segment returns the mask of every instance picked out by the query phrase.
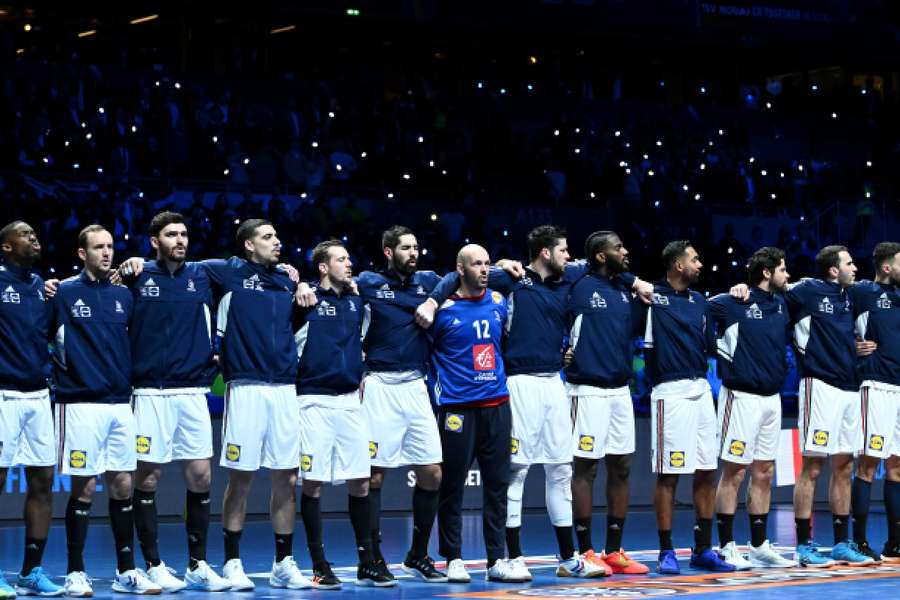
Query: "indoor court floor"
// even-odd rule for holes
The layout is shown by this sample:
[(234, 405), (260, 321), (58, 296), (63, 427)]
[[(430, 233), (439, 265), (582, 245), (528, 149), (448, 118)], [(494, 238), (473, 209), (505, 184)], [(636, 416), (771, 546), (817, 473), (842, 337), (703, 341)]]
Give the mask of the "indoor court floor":
[[(272, 589), (267, 585), (273, 550), (272, 531), (265, 520), (248, 521), (240, 546), (244, 568), (257, 585), (255, 593), (217, 593), (216, 598), (319, 598), (342, 597), (426, 598), (439, 597), (498, 598), (633, 598), (696, 595), (714, 593), (717, 600), (735, 600), (766, 595), (767, 600), (777, 600), (834, 594), (842, 600), (867, 597), (888, 599), (900, 597), (900, 564), (874, 567), (833, 567), (829, 569), (765, 569), (722, 575), (694, 572), (688, 567), (689, 547), (692, 540), (693, 513), (687, 509), (677, 510), (674, 533), (683, 575), (663, 577), (654, 574), (657, 542), (653, 511), (643, 508), (630, 513), (625, 530), (626, 551), (652, 568), (649, 576), (614, 575), (608, 578), (588, 580), (555, 578), (555, 538), (545, 513), (527, 513), (523, 519), (522, 544), (535, 580), (528, 584), (502, 584), (485, 582), (480, 513), (467, 512), (464, 524), (464, 554), (473, 581), (469, 584), (426, 584), (413, 581), (398, 568), (407, 548), (412, 525), (409, 516), (385, 516), (382, 521), (383, 551), (399, 581), (395, 588), (378, 589), (355, 586), (356, 554), (351, 526), (347, 518), (325, 518), (326, 551), (344, 585), (341, 591)], [(105, 519), (92, 521), (85, 554), (86, 567), (93, 580), (96, 598), (120, 597), (109, 589), (115, 565), (112, 537)], [(160, 543), (162, 559), (182, 576), (187, 558), (183, 525), (177, 521), (160, 523)], [(0, 528), (1, 567), (12, 582), (21, 559), (23, 527), (11, 522)], [(43, 566), (61, 585), (66, 564), (64, 526), (56, 521), (50, 534)], [(769, 527), (774, 542), (786, 555), (793, 555), (793, 514), (787, 506), (772, 511)], [(869, 537), (874, 547), (881, 548), (886, 530), (883, 507), (875, 507), (869, 520)], [(218, 520), (210, 526), (209, 562), (220, 571), (223, 553)], [(827, 548), (832, 540), (829, 515), (824, 509), (816, 512), (816, 539)], [(308, 575), (310, 566), (302, 526), (298, 519), (295, 537), (295, 558)], [(740, 511), (735, 522), (736, 539), (743, 545), (750, 536), (747, 520)], [(593, 527), (595, 544), (602, 547), (606, 516), (598, 512)], [(178, 594), (186, 600), (210, 594), (184, 591)], [(436, 537), (433, 533), (430, 551), (437, 559)]]

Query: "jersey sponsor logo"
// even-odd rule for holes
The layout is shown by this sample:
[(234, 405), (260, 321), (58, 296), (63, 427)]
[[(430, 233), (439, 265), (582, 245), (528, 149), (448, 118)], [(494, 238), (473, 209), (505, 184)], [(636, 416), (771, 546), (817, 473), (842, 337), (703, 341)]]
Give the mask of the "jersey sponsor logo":
[(336, 308), (332, 305), (326, 301), (321, 301), (317, 306), (317, 313), (321, 316), (326, 316), (331, 317), (336, 316)]
[(669, 305), (669, 299), (665, 296), (657, 293), (653, 293), (651, 299), (652, 304), (667, 306)]
[(607, 308), (607, 302), (599, 293), (595, 291), (592, 295), (589, 303), (590, 303), (591, 308), (598, 309), (603, 309)]
[(877, 306), (882, 309), (891, 309), (892, 303), (886, 293), (882, 293), (876, 303)]
[(196, 287), (194, 282), (193, 279), (189, 278), (187, 282), (186, 291), (191, 292), (197, 292)]
[(92, 312), (90, 306), (86, 305), (83, 300), (79, 298), (76, 301), (70, 309), (71, 313), (74, 318), (89, 318), (92, 316)]
[(302, 454), (301, 457), (300, 467), (302, 472), (309, 472), (312, 470), (313, 462), (313, 455), (309, 454)]
[(69, 454), (69, 467), (77, 469), (81, 469), (86, 467), (87, 454), (86, 451), (78, 450), (72, 450)]
[(368, 447), (370, 460), (376, 458), (378, 451), (379, 444), (374, 441), (369, 441)]
[(493, 344), (475, 344), (472, 349), (473, 357), (473, 368), (477, 371), (492, 371), (496, 369), (496, 358)]
[(519, 451), (520, 445), (520, 443), (518, 439), (512, 436), (511, 441), (511, 455), (517, 455)]
[(502, 304), (503, 300), (503, 296), (498, 292), (494, 291), (491, 292), (491, 297), (494, 303), (497, 304)]
[(387, 299), (391, 300), (395, 298), (395, 293), (390, 288), (389, 284), (385, 283), (376, 291), (376, 298), (383, 299)]
[(830, 314), (834, 314), (834, 306), (827, 297), (823, 297), (819, 303), (818, 310), (823, 313)]
[(884, 447), (884, 437), (880, 435), (874, 434), (870, 436), (868, 445), (871, 450), (877, 451), (881, 451)]
[(225, 457), (227, 461), (232, 462), (239, 462), (241, 454), (241, 446), (233, 443), (227, 443), (225, 451)]
[(731, 440), (729, 447), (729, 454), (735, 456), (740, 457), (744, 456), (746, 449), (746, 445), (744, 441), (738, 440)]
[(148, 436), (138, 435), (136, 437), (136, 453), (146, 455), (150, 452), (152, 438)]
[(686, 456), (684, 451), (669, 451), (669, 463), (671, 467), (676, 468), (680, 468), (684, 466), (686, 460)]
[(448, 413), (445, 418), (444, 428), (449, 431), (456, 432), (462, 431), (464, 423), (464, 416), (459, 414), (452, 413)]
[(120, 301), (116, 300), (115, 305), (115, 312), (119, 313), (123, 313), (125, 312)]
[(746, 310), (746, 318), (759, 320), (763, 319), (763, 313), (758, 304), (754, 303)]
[(812, 440), (813, 444), (817, 446), (827, 446), (830, 436), (828, 431), (822, 430), (814, 430)]
[(2, 303), (21, 304), (21, 297), (19, 293), (10, 284), (3, 292), (0, 296), (0, 300)]
[(160, 289), (155, 281), (151, 277), (144, 283), (140, 290), (141, 295), (145, 297), (160, 297)]
[(594, 436), (588, 435), (579, 435), (579, 450), (586, 452), (593, 452), (595, 445), (595, 440)]
[(263, 291), (262, 284), (258, 275), (254, 274), (249, 278), (243, 280), (242, 284), (244, 289), (252, 290), (257, 291)]

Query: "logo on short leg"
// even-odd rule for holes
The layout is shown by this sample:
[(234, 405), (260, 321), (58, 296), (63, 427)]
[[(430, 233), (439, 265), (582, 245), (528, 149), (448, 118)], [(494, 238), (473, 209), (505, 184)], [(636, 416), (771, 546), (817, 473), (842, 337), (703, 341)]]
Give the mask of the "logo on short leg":
[(376, 458), (378, 451), (378, 443), (374, 441), (369, 441), (368, 447), (370, 460)]
[(465, 416), (453, 413), (448, 413), (445, 418), (445, 422), (444, 426), (445, 430), (453, 432), (457, 432), (462, 431), (464, 421), (464, 417)]
[(311, 471), (313, 464), (313, 456), (309, 454), (301, 454), (301, 463), (300, 465), (301, 471), (307, 473)]
[(79, 450), (72, 450), (69, 454), (69, 465), (71, 468), (80, 469), (85, 468), (87, 456), (85, 451)]
[(594, 449), (594, 436), (588, 435), (579, 435), (579, 450), (586, 452), (592, 452)]
[(676, 468), (680, 468), (685, 465), (686, 457), (684, 451), (671, 451), (669, 454), (669, 463), (671, 467)]
[(823, 447), (828, 445), (829, 437), (829, 432), (824, 430), (814, 430), (812, 441), (815, 446)]
[(237, 462), (240, 460), (241, 452), (241, 446), (233, 443), (229, 443), (226, 445), (225, 456), (227, 461), (232, 462)]
[(746, 445), (744, 441), (738, 440), (732, 440), (729, 446), (729, 453), (734, 456), (740, 457), (744, 456), (746, 449)]
[(145, 455), (149, 453), (151, 446), (151, 442), (152, 438), (148, 436), (138, 435), (136, 438), (136, 452), (139, 454)]
[(881, 451), (884, 447), (884, 438), (880, 435), (874, 434), (870, 436), (868, 447), (872, 450), (877, 451)]
[(517, 455), (519, 451), (520, 444), (518, 439), (513, 437), (512, 439), (511, 437), (511, 455)]

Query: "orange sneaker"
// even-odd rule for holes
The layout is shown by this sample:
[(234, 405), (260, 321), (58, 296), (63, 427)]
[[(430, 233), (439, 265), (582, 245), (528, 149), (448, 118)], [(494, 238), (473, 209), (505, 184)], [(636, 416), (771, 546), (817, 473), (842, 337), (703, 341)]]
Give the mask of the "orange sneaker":
[(614, 572), (610, 564), (603, 560), (600, 556), (596, 555), (592, 549), (591, 549), (581, 555), (582, 559), (604, 570), (604, 576), (611, 576)]
[(601, 554), (599, 559), (605, 562), (611, 569), (613, 573), (620, 574), (649, 574), (649, 567), (628, 557), (621, 547), (619, 551), (607, 555), (604, 550)]

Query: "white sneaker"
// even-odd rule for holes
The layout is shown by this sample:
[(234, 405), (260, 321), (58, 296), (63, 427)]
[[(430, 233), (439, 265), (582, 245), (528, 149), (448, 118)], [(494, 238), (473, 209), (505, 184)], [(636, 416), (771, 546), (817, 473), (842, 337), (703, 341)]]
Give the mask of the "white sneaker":
[(762, 545), (758, 547), (754, 547), (748, 543), (750, 550), (748, 557), (751, 564), (754, 568), (783, 568), (798, 567), (798, 562), (785, 558), (776, 552), (768, 540), (765, 540)]
[(448, 583), (470, 583), (471, 578), (462, 559), (452, 559), (447, 566)]
[(226, 579), (220, 576), (211, 568), (207, 562), (200, 560), (194, 570), (188, 569), (185, 574), (185, 582), (189, 590), (193, 590), (213, 592), (225, 591), (231, 589), (231, 583)]
[(721, 557), (725, 562), (734, 566), (737, 571), (751, 569), (753, 565), (741, 554), (737, 547), (735, 542), (731, 541), (719, 550)]
[(163, 592), (172, 593), (179, 591), (185, 588), (187, 584), (174, 576), (175, 571), (167, 567), (164, 562), (160, 562), (160, 564), (152, 567), (147, 570), (147, 576), (150, 580), (161, 588)]
[(84, 571), (74, 571), (67, 574), (65, 580), (64, 587), (66, 595), (72, 597), (93, 597), (93, 592), (90, 578)]
[(523, 556), (519, 556), (508, 560), (509, 565), (515, 577), (521, 579), (521, 581), (532, 581), (532, 576), (527, 567), (525, 560)]
[(524, 580), (515, 573), (509, 559), (499, 559), (486, 571), (486, 579), (490, 581), (508, 583), (522, 583)]
[(556, 573), (557, 577), (592, 578), (606, 576), (606, 570), (600, 566), (590, 561), (583, 560), (576, 552), (571, 559), (560, 560)]
[(302, 574), (292, 556), (287, 556), (277, 563), (273, 562), (272, 570), (269, 580), (270, 586), (277, 588), (300, 589), (309, 589), (313, 587), (312, 582)]
[(147, 577), (146, 573), (138, 569), (131, 569), (121, 573), (117, 569), (112, 584), (112, 590), (117, 592), (144, 595), (158, 595), (162, 592), (162, 588)]
[(241, 559), (230, 559), (225, 564), (223, 568), (223, 577), (231, 584), (231, 591), (254, 591), (255, 585), (246, 575), (243, 569)]

